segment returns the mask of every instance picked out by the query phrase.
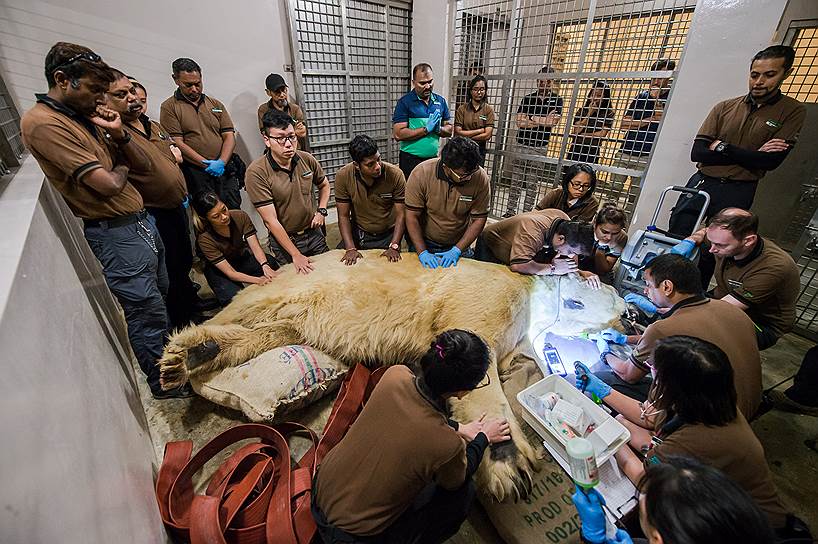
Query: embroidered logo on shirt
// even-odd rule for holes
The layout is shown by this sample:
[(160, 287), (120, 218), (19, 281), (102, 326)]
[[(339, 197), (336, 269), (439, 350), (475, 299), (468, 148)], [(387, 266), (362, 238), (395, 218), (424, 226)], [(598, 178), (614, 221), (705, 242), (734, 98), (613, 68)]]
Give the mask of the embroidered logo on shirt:
[(459, 198), (459, 201), (464, 202), (473, 202), (473, 196), (463, 195), (462, 194)]
[(479, 116), (479, 119), (483, 121), (486, 121), (487, 120), (487, 116), (486, 115), (483, 115)]
[(382, 193), (378, 195), (382, 198), (392, 198), (393, 194), (391, 193)]
[(727, 282), (729, 287), (736, 290), (744, 288), (743, 287), (743, 283), (739, 281), (730, 279), (728, 279)]
[(765, 124), (770, 127), (775, 128), (779, 128), (781, 127), (781, 123), (771, 119), (768, 119)]
[(301, 174), (301, 177), (305, 178), (313, 175), (313, 171), (309, 170)]
[(223, 111), (222, 109), (218, 108), (212, 108), (211, 111), (213, 113), (222, 113)]

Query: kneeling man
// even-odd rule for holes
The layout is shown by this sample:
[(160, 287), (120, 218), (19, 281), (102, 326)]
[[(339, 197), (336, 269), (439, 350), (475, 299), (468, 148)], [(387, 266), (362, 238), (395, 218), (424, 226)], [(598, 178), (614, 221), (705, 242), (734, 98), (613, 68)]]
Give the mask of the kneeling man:
[(336, 173), (335, 190), (339, 227), (342, 239), (336, 249), (346, 249), (342, 261), (351, 266), (362, 256), (358, 249), (385, 249), (381, 255), (393, 262), (400, 260), (400, 245), (404, 230), (404, 218), (405, 176), (397, 166), (382, 161), (376, 142), (366, 135), (358, 135), (350, 143), (349, 150), (353, 161), (343, 167)]
[(480, 149), (474, 141), (463, 137), (454, 137), (444, 146), (440, 157), (428, 160), (415, 167), (407, 181), (406, 196), (406, 227), (411, 243), (409, 248), (417, 253), (420, 261), (425, 268), (432, 268), (456, 266), (460, 256), (473, 257), (471, 245), (482, 231), (486, 223), (490, 201), (490, 188), (488, 176), (480, 166)]

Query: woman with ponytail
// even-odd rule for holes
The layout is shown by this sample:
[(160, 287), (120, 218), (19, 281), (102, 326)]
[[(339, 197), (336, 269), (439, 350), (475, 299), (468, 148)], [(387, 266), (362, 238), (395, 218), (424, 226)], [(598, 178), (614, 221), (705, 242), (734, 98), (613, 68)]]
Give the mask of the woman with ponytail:
[(222, 305), (227, 305), (242, 288), (244, 284), (266, 284), (279, 273), (274, 268), (275, 260), (263, 251), (257, 237), (255, 228), (249, 216), (243, 210), (229, 210), (214, 192), (207, 191), (197, 194), (192, 201), (194, 227), (197, 235), (197, 250), (205, 261), (204, 274), (214, 294)]
[(385, 372), (362, 411), (341, 442), (329, 452), (318, 469), (314, 487), (312, 510), (322, 542), (366, 543), (419, 542), (426, 544), (442, 543), (455, 534), (466, 517), (475, 495), (472, 478), (488, 445), (510, 440), (508, 420), (481, 418), (466, 425), (448, 419), (447, 399), (463, 397), (468, 392), (488, 384), (489, 349), (483, 340), (473, 333), (456, 329), (443, 332), (435, 338), (420, 361), (420, 375), (403, 365), (392, 366)]

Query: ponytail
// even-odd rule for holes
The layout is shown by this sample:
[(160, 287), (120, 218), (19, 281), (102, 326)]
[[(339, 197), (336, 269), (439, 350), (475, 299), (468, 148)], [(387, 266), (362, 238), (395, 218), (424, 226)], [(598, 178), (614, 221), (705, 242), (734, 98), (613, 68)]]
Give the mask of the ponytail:
[(192, 217), (195, 232), (197, 235), (209, 230), (209, 222), (206, 216), (220, 201), (219, 197), (213, 191), (207, 191), (196, 194), (191, 200)]

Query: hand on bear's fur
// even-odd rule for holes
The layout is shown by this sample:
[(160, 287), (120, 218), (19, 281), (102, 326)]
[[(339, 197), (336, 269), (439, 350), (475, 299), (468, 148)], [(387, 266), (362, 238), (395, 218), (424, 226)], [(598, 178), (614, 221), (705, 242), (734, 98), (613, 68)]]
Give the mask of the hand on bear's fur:
[(494, 444), (511, 440), (510, 427), (508, 420), (504, 418), (498, 418), (490, 420), (484, 422), (483, 425), (482, 431), (488, 439), (490, 444)]
[(465, 440), (470, 441), (474, 439), (478, 433), (483, 430), (483, 422), (487, 414), (483, 412), (479, 419), (473, 421), (467, 424), (459, 424), (457, 431)]

